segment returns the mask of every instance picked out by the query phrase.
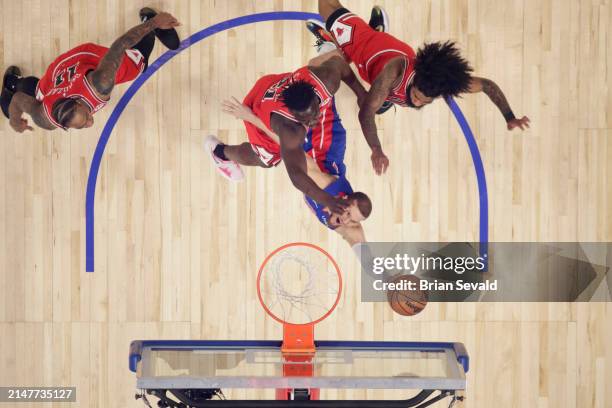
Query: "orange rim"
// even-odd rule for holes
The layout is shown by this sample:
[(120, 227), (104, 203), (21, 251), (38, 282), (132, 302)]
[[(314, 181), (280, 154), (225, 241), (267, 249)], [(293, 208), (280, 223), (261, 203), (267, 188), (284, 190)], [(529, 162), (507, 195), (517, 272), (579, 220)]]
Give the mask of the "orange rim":
[[(293, 326), (312, 325), (319, 323), (330, 315), (339, 303), (342, 291), (342, 276), (338, 265), (331, 255), (326, 251), (318, 246), (310, 243), (300, 242), (292, 242), (284, 245), (271, 252), (264, 260), (259, 269), (257, 277), (257, 293), (260, 303), (268, 315), (281, 324)], [(311, 322), (307, 323), (298, 324), (287, 322), (277, 316), (266, 306), (261, 293), (260, 282), (263, 271), (268, 262), (274, 255), (283, 250), (290, 247), (294, 247), (296, 246), (302, 246), (314, 249), (325, 255), (331, 262), (338, 276), (339, 288), (334, 304), (330, 308), (323, 316)]]

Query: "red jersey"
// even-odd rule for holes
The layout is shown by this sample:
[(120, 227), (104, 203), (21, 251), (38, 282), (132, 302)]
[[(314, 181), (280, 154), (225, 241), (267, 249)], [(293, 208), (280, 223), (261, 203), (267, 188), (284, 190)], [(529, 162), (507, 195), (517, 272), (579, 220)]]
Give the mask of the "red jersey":
[[(93, 114), (105, 106), (108, 101), (98, 96), (86, 76), (89, 72), (95, 70), (109, 48), (91, 43), (85, 43), (61, 55), (49, 66), (37, 85), (36, 98), (42, 104), (49, 121), (57, 127), (61, 127), (52, 116), (52, 109), (55, 102), (63, 98), (76, 98), (86, 103)], [(129, 49), (126, 53), (115, 77), (115, 83), (118, 84), (135, 79), (144, 67), (144, 58), (139, 50)]]
[(380, 32), (373, 29), (363, 20), (354, 14), (349, 12), (340, 16), (332, 23), (330, 32), (347, 58), (355, 63), (362, 78), (371, 85), (389, 61), (394, 58), (400, 57), (404, 58), (404, 71), (400, 83), (396, 85), (386, 99), (401, 106), (409, 106), (405, 103), (407, 96), (406, 87), (412, 80), (414, 75), (415, 51), (407, 44), (386, 33)]
[(281, 115), (291, 120), (299, 123), (280, 99), (283, 91), (295, 81), (302, 80), (308, 82), (314, 86), (314, 90), (320, 101), (320, 111), (325, 110), (331, 103), (333, 95), (329, 92), (321, 80), (307, 67), (303, 67), (292, 73), (288, 73), (264, 77), (275, 80), (269, 85), (270, 81), (266, 81), (266, 89), (258, 89), (258, 95), (253, 95), (253, 90), (245, 99), (244, 103), (251, 108), (256, 115), (261, 118), (268, 128), (271, 129), (270, 120), (272, 112)]
[[(410, 59), (404, 56), (404, 68), (401, 80), (390, 92), (386, 99), (387, 100), (401, 106), (406, 107), (410, 106), (406, 102), (408, 97), (407, 92), (407, 88), (408, 84), (412, 82), (414, 75), (414, 58)], [(393, 57), (386, 58), (387, 62), (388, 59)]]
[[(275, 74), (264, 76), (258, 80), (243, 102), (247, 106), (263, 121), (267, 128), (271, 130), (271, 114), (276, 113), (288, 119), (299, 123), (280, 99), (282, 91), (296, 80), (305, 80), (314, 86), (314, 90), (320, 101), (320, 112), (324, 113), (332, 107), (333, 96), (327, 89), (321, 80), (307, 67), (303, 67), (292, 73)], [(256, 153), (266, 165), (277, 165), (280, 161), (280, 145), (266, 134), (250, 123), (245, 121), (245, 125), (250, 142)]]

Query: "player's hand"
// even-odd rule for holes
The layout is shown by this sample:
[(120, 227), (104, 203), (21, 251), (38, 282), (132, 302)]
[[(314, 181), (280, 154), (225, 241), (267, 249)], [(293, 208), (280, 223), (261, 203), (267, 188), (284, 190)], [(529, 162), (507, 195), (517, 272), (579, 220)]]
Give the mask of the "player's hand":
[(15, 120), (10, 120), (10, 124), (13, 129), (17, 132), (22, 133), (27, 130), (31, 131), (34, 129), (29, 125), (27, 120), (22, 118), (18, 118)]
[(381, 175), (381, 174), (385, 173), (389, 165), (389, 160), (387, 156), (383, 152), (381, 147), (374, 147), (372, 151), (371, 159), (373, 167), (377, 175)]
[(170, 29), (181, 25), (179, 21), (175, 17), (170, 14), (166, 12), (161, 12), (155, 16), (152, 20), (156, 28), (163, 29)]
[(249, 121), (254, 115), (251, 109), (245, 105), (239, 102), (236, 98), (232, 97), (231, 100), (224, 100), (222, 103), (222, 110), (238, 119), (243, 120)]
[(511, 120), (507, 122), (507, 126), (508, 130), (512, 130), (517, 127), (518, 127), (522, 130), (524, 130), (529, 127), (530, 120), (528, 117), (524, 116), (520, 119), (516, 118)]
[(343, 214), (345, 210), (349, 207), (350, 203), (345, 199), (341, 197), (335, 197), (330, 195), (324, 204), (327, 210), (332, 213), (339, 214)]

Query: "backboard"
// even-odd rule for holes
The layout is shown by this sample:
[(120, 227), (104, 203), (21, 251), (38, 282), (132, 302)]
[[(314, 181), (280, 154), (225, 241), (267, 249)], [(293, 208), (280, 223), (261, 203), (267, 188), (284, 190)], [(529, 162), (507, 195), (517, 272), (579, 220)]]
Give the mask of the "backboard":
[[(342, 406), (345, 401), (324, 400), (325, 390), (368, 389), (406, 390), (406, 397), (410, 396), (409, 390), (420, 390), (413, 398), (388, 401), (367, 401), (367, 405), (354, 404), (350, 406), (427, 406), (428, 397), (433, 396), (432, 401), (448, 397), (459, 400), (466, 387), (465, 375), (469, 368), (469, 358), (462, 343), (415, 342), (325, 341), (315, 341), (316, 352), (288, 355), (281, 352), (282, 341), (133, 341), (130, 347), (129, 368), (137, 374), (137, 388), (146, 391), (156, 390), (155, 395), (164, 390), (176, 396), (175, 390), (179, 391), (179, 399), (205, 395), (214, 399), (201, 399), (182, 406), (197, 407), (210, 407), (230, 402), (213, 398), (236, 389), (268, 389), (277, 390), (289, 390), (290, 396), (283, 401), (266, 401), (266, 406)], [(254, 405), (238, 405), (249, 401), (232, 401), (232, 406), (258, 406)], [(204, 392), (221, 389), (223, 394)], [(309, 389), (303, 397), (294, 395)], [(185, 390), (193, 390), (186, 397)]]

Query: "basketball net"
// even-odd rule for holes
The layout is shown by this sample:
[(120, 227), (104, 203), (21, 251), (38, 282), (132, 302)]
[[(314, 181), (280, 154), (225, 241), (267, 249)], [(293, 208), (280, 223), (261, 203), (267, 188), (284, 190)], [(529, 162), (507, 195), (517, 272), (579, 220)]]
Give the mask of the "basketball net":
[[(342, 285), (342, 280), (339, 268), (331, 256), (318, 246), (306, 243), (290, 243), (279, 248), (267, 256), (260, 268), (257, 279), (258, 297), (263, 307), (270, 316), (283, 325), (283, 342), (281, 348), (283, 359), (283, 376), (313, 376), (315, 348), (314, 335), (314, 326), (330, 315), (340, 300)], [(277, 390), (277, 399), (289, 399), (291, 390)], [(318, 399), (318, 390), (311, 390), (310, 399)]]

